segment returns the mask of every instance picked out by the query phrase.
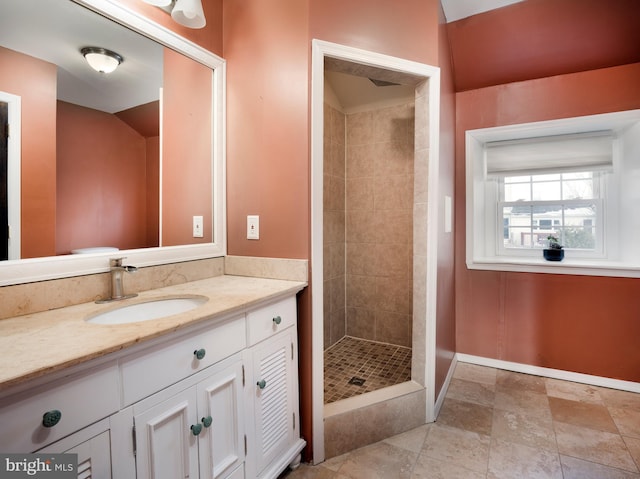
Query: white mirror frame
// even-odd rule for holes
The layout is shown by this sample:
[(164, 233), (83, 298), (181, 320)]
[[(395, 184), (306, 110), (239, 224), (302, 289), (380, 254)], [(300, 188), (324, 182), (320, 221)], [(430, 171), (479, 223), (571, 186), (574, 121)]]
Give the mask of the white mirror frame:
[[(113, 0), (70, 0), (92, 10), (187, 56), (212, 69), (213, 115), (213, 129), (212, 133), (213, 151), (212, 183), (213, 189), (213, 243), (124, 250), (117, 253), (118, 256), (126, 256), (128, 263), (141, 267), (222, 256), (226, 255), (226, 156), (225, 128), (224, 119), (226, 115), (226, 63), (223, 59), (134, 11)], [(4, 261), (0, 263), (0, 286), (25, 283), (104, 272), (109, 270), (109, 259), (114, 253), (96, 253), (98, 254), (67, 255)]]

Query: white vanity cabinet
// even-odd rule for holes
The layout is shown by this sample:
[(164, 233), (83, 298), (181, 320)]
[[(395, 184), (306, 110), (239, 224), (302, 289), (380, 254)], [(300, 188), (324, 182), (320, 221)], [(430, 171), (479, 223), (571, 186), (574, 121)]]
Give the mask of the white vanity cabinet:
[(77, 472), (78, 478), (108, 478), (112, 477), (111, 451), (110, 424), (109, 419), (107, 418), (83, 429), (42, 449), (37, 451), (37, 453), (70, 453), (77, 454), (78, 460), (78, 465)]
[(296, 291), (290, 290), (252, 307), (236, 307), (177, 331), (161, 335), (137, 345), (71, 368), (0, 394), (0, 450), (7, 453), (49, 452), (78, 454), (82, 477), (125, 479), (276, 479), (288, 465), (297, 463), (306, 441), (300, 438), (298, 412)]
[(250, 437), (249, 448), (252, 460), (247, 465), (248, 477), (257, 478), (275, 478), (290, 464), (296, 466), (299, 462), (299, 455), (306, 443), (299, 436), (298, 364), (296, 322), (296, 305), (295, 298), (289, 298), (263, 307), (247, 314), (248, 337), (251, 362), (251, 376), (250, 387), (246, 389), (249, 395), (247, 417), (252, 419), (253, 433)]
[(118, 384), (118, 369), (115, 361), (64, 377), (59, 377), (52, 381), (11, 394), (0, 399), (0, 450), (4, 453), (27, 453), (34, 452), (65, 437), (118, 411), (120, 403)]
[(244, 430), (243, 359), (242, 353), (238, 353), (188, 380), (133, 405), (133, 411), (136, 459), (136, 476), (140, 478), (169, 479), (177, 478), (226, 479), (239, 468), (242, 472), (244, 460)]

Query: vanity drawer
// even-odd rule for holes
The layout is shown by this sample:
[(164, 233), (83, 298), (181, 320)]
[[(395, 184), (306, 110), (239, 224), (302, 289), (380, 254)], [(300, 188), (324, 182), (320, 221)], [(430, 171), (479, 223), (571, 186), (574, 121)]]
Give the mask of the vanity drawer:
[(248, 345), (251, 346), (291, 326), (296, 324), (296, 317), (297, 313), (295, 296), (266, 305), (248, 313), (247, 317)]
[[(43, 447), (118, 411), (119, 407), (118, 366), (114, 363), (50, 383), (4, 398), (0, 402), (0, 451), (7, 453), (25, 453), (34, 451)], [(57, 423), (54, 418), (55, 414), (48, 414), (49, 427), (44, 426), (44, 415), (58, 410), (61, 414)]]
[[(201, 330), (182, 337), (170, 342), (166, 342), (125, 357), (120, 364), (124, 406), (129, 405), (181, 380), (245, 348), (246, 342), (245, 316), (241, 315), (216, 324), (209, 329)], [(197, 352), (204, 354), (199, 360)]]

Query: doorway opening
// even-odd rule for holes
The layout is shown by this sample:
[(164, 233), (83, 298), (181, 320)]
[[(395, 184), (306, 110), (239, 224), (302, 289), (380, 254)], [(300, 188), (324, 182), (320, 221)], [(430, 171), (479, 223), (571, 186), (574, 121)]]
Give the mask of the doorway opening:
[(0, 91), (0, 152), (0, 237), (0, 260), (15, 260), (20, 259), (20, 193), (21, 178), (20, 174), (21, 160), (20, 140), (21, 136), (21, 97)]
[(371, 68), (363, 73), (357, 64), (327, 58), (325, 62), (324, 105), (323, 207), (324, 211), (323, 251), (326, 256), (324, 272), (324, 400), (327, 404), (411, 380), (413, 237), (415, 86), (399, 84), (392, 72)]
[[(436, 249), (429, 218), (437, 216), (436, 199), (439, 70), (434, 67), (374, 53), (314, 40), (312, 75), (312, 265), (313, 357), (313, 445), (315, 463), (369, 443), (368, 434), (347, 434), (340, 428), (365, 431), (371, 414), (392, 414), (390, 434), (434, 420), (435, 300), (436, 262), (428, 260)], [(354, 96), (362, 96), (365, 85), (374, 84), (372, 91), (384, 89), (404, 90), (400, 96), (392, 99), (380, 97), (353, 106)], [(335, 78), (340, 76), (356, 85), (350, 90), (336, 85)]]

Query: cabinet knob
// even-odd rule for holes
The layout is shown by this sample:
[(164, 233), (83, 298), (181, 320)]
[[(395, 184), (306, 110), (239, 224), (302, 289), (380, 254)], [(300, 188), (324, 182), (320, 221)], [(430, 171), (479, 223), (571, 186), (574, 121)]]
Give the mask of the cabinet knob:
[(195, 357), (199, 360), (203, 359), (205, 356), (206, 352), (204, 348), (202, 348), (195, 351), (194, 352)]
[(266, 386), (266, 381), (264, 380), (260, 380), (256, 383), (259, 389), (264, 389)]
[(210, 427), (212, 423), (212, 416), (202, 417), (201, 421), (205, 428), (206, 427)]
[(49, 428), (55, 426), (60, 421), (62, 413), (58, 410), (52, 410), (47, 412), (43, 415), (42, 424), (44, 427)]
[(192, 433), (194, 436), (198, 436), (201, 433), (202, 429), (202, 425), (200, 424), (193, 424), (195, 425), (191, 425), (190, 430), (191, 428)]
[(279, 316), (277, 316), (273, 318), (273, 322), (277, 325), (281, 324), (282, 320), (283, 319)]

